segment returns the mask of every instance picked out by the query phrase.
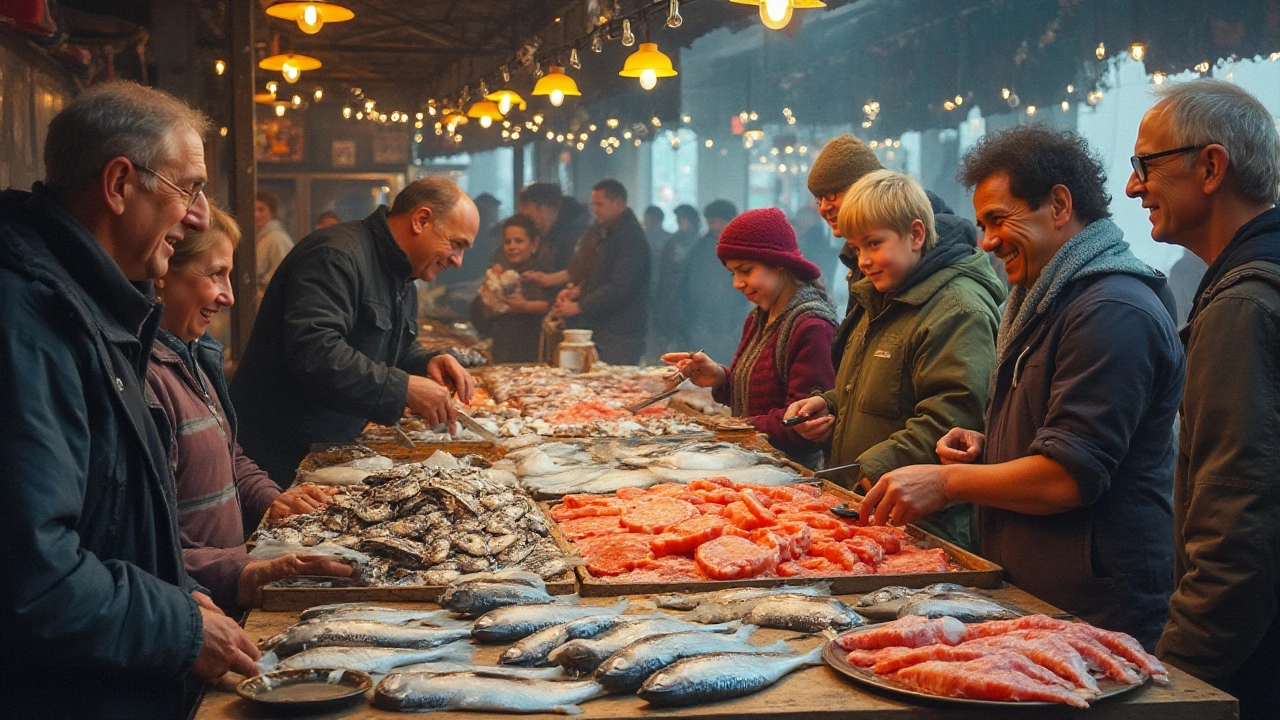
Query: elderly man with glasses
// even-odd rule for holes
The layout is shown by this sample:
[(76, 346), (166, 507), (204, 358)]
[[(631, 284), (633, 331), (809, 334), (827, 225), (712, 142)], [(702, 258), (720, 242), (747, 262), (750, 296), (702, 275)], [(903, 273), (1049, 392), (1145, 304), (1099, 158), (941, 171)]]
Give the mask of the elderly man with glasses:
[(0, 494), (0, 544), (11, 558), (0, 586), (0, 646), (16, 650), (0, 658), (0, 693), (9, 717), (180, 717), (185, 679), (215, 680), (229, 670), (253, 674), (258, 651), (237, 623), (223, 614), (183, 568), (167, 449), (150, 411), (144, 386), (147, 363), (163, 306), (154, 300), (150, 281), (165, 274), (174, 246), (188, 230), (205, 230), (209, 220), (202, 135), (208, 128), (204, 117), (164, 93), (128, 83), (109, 83), (84, 92), (50, 122), (45, 147), (45, 180), (28, 193), (10, 189), (0, 195)]
[(1127, 192), (1148, 210), (1154, 240), (1182, 246), (1208, 264), (1181, 335), (1187, 355), (1187, 378), (1180, 410), (1181, 429), (1174, 487), (1175, 588), (1157, 654), (1165, 660), (1239, 697), (1242, 718), (1280, 718), (1280, 476), (1280, 224), (1280, 137), (1271, 114), (1259, 101), (1234, 84), (1203, 79), (1161, 89), (1161, 100), (1147, 112), (1140, 125)]
[(446, 268), (460, 266), (479, 229), (479, 213), (472, 200), (447, 178), (423, 178), (403, 189), (390, 208), (380, 207), (362, 221), (341, 224), (318, 230), (305, 238), (283, 259), (264, 295), (246, 350), (230, 389), (240, 423), (242, 449), (282, 488), (292, 484), (297, 466), (314, 442), (351, 443), (369, 420), (385, 425), (397, 424), (406, 406), (433, 426), (447, 422), (452, 429), (456, 416), (450, 393), (469, 403), (476, 382), (451, 355), (429, 352), (417, 343), (417, 294), (413, 280), (432, 281)]

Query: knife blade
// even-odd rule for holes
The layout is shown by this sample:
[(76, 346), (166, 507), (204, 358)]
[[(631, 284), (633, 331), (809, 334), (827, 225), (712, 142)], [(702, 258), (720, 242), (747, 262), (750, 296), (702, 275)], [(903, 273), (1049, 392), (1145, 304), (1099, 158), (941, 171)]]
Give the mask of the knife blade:
[(815, 478), (830, 476), (848, 470), (854, 470), (860, 467), (860, 463), (850, 463), (852, 464), (842, 465), (817, 471), (812, 475)]
[(475, 433), (485, 440), (496, 443), (500, 440), (497, 436), (475, 420), (475, 419), (455, 405), (455, 409), (458, 421), (462, 426)]

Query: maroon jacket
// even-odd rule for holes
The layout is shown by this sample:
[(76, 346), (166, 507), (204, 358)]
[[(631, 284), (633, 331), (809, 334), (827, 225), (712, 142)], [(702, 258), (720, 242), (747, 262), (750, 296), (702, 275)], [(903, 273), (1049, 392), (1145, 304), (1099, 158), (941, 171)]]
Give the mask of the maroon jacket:
[[(196, 364), (199, 381), (176, 351), (158, 339), (154, 342), (147, 374), (148, 385), (168, 420), (171, 452), (170, 465), (175, 480), (180, 540), (187, 572), (211, 592), (212, 599), (224, 612), (236, 618), (242, 610), (236, 602), (239, 576), (249, 561), (245, 544), (248, 530), (254, 530), (272, 502), (280, 495), (280, 488), (251, 460), (243, 454), (234, 434), (234, 417), (228, 417), (213, 380), (203, 368), (207, 363)], [(216, 379), (221, 384), (220, 372)]]
[[(777, 345), (780, 327), (775, 323), (750, 369), (749, 399), (744, 415), (758, 430), (768, 436), (770, 444), (799, 462), (810, 466), (820, 457), (821, 445), (802, 438), (794, 428), (784, 428), (781, 423), (788, 404), (809, 397), (815, 389), (827, 389), (834, 385), (835, 373), (832, 363), (830, 349), (836, 328), (832, 321), (813, 313), (805, 313), (795, 320), (784, 355), (787, 383), (783, 382), (783, 369), (777, 366)], [(752, 311), (744, 323), (743, 334), (732, 364), (726, 370), (726, 383), (713, 392), (718, 402), (734, 407), (735, 395), (739, 392), (733, 380), (736, 371), (755, 334), (757, 321), (765, 316), (759, 311)]]

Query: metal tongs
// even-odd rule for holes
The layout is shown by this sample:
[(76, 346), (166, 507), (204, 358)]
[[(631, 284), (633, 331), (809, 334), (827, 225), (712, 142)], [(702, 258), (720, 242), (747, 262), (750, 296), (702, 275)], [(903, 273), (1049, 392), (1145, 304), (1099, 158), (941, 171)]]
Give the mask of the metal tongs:
[[(632, 414), (636, 414), (641, 410), (660, 401), (670, 397), (679, 392), (681, 384), (688, 379), (682, 372), (677, 371), (674, 375), (669, 377), (666, 382), (664, 391), (632, 405), (623, 408)], [(704, 351), (702, 349), (690, 354), (690, 358)]]

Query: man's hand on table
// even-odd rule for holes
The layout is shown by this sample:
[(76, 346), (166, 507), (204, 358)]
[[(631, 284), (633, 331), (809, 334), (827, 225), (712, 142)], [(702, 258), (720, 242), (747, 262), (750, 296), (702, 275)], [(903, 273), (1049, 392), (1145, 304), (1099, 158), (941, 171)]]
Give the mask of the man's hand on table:
[(201, 614), (203, 639), (199, 656), (191, 670), (192, 674), (206, 682), (214, 682), (230, 670), (250, 677), (259, 673), (255, 661), (262, 655), (241, 627), (218, 609), (207, 595), (196, 592), (191, 595), (198, 605)]
[(313, 555), (298, 553), (288, 553), (279, 557), (268, 560), (253, 561), (246, 565), (240, 576), (237, 591), (237, 603), (243, 607), (257, 607), (260, 603), (262, 587), (266, 584), (285, 578), (300, 575), (310, 575), (344, 577), (350, 576), (354, 570), (350, 564), (329, 556)]

